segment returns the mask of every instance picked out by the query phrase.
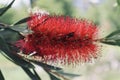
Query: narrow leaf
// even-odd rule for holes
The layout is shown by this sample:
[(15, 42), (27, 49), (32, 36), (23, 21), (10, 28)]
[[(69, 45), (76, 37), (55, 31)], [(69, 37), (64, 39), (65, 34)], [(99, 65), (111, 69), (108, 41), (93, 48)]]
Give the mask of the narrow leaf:
[(68, 73), (61, 71), (57, 71), (58, 73), (63, 75), (66, 76), (73, 77), (77, 77), (81, 75), (77, 74), (74, 74)]
[[(11, 49), (10, 51), (10, 48), (6, 42), (5, 42), (4, 38), (0, 35), (0, 51), (1, 49), (4, 53), (4, 55), (8, 55), (6, 56), (10, 58), (9, 59), (13, 60), (11, 61), (20, 66), (21, 66), (29, 68), (34, 68), (34, 67), (31, 63), (24, 60), (23, 58), (18, 55), (16, 54), (18, 53), (13, 53)], [(3, 54), (3, 53), (2, 52), (2, 54)]]
[(25, 23), (30, 20), (31, 20), (30, 17), (25, 17), (27, 18), (24, 18), (17, 22), (12, 25), (18, 25), (24, 23)]
[(103, 43), (116, 46), (120, 46), (120, 30), (117, 30), (111, 33), (103, 39), (100, 41)]
[(118, 40), (106, 40), (100, 41), (103, 43), (110, 45), (116, 46), (120, 46), (120, 39)]
[(105, 39), (114, 39), (115, 40), (120, 39), (120, 30), (116, 30), (118, 31), (115, 31), (111, 33), (107, 36), (106, 35)]
[(62, 70), (62, 68), (57, 67), (43, 63), (41, 62), (30, 60), (32, 62), (38, 65), (47, 69), (58, 70)]
[(32, 80), (41, 80), (40, 77), (38, 78), (39, 77), (35, 77), (37, 76), (33, 74), (29, 68), (22, 67), (22, 68), (25, 72), (31, 79)]
[(0, 16), (1, 16), (11, 7), (15, 0), (14, 0), (6, 7), (0, 8)]
[(58, 76), (60, 80), (71, 80), (67, 78), (63, 75), (62, 75), (57, 72), (56, 72), (49, 70), (49, 74), (50, 72), (53, 76), (57, 76), (58, 79)]
[(61, 80), (61, 79), (50, 73), (48, 70), (44, 69), (48, 74), (50, 76), (51, 80)]
[(51, 79), (52, 80), (62, 80), (58, 78), (57, 77), (50, 73), (48, 73)]
[(5, 79), (0, 69), (0, 80), (5, 80)]
[(107, 41), (100, 41), (103, 43), (111, 45), (116, 45), (118, 44), (114, 41), (109, 41), (105, 40)]
[(35, 76), (40, 80), (41, 80), (41, 79), (38, 74), (35, 70), (36, 69), (33, 69), (34, 73)]
[(70, 80), (68, 79), (62, 75), (57, 72), (55, 72), (51, 70), (45, 69), (43, 66), (44, 69), (49, 75), (51, 79), (52, 80)]

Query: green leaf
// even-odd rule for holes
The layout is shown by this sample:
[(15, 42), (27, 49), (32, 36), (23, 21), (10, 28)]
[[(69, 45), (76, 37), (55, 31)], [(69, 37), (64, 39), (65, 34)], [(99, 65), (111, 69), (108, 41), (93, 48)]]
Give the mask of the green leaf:
[(0, 36), (2, 36), (5, 40), (6, 42), (10, 43), (15, 42), (23, 38), (23, 37), (19, 32), (12, 29), (8, 27), (4, 28), (1, 28), (0, 31)]
[(36, 69), (33, 69), (34, 75), (40, 80), (41, 80), (41, 79), (38, 74), (35, 70)]
[(115, 31), (111, 33), (107, 36), (101, 40), (101, 42), (107, 44), (116, 46), (120, 46), (120, 30), (116, 30), (118, 31)]
[(109, 41), (105, 40), (107, 41), (100, 41), (103, 43), (111, 45), (116, 45), (118, 44), (114, 41)]
[(16, 53), (14, 53), (14, 50), (11, 50), (10, 47), (6, 42), (3, 37), (3, 36), (0, 35), (0, 50), (1, 50), (5, 53), (0, 53), (4, 56), (5, 55), (8, 57), (6, 58), (12, 61), (12, 62), (20, 66), (30, 68), (34, 68), (34, 66), (29, 62), (28, 62), (21, 57)]
[(107, 36), (106, 35), (105, 39), (112, 39), (116, 40), (120, 39), (120, 30), (117, 30), (111, 33)]
[(28, 68), (22, 67), (22, 68), (25, 72), (31, 79), (32, 80), (41, 80), (41, 79), (38, 75), (34, 69), (32, 70), (36, 73), (34, 73)]
[(0, 69), (0, 80), (5, 80), (5, 79)]
[(111, 40), (105, 39), (107, 40), (103, 40), (100, 42), (107, 44), (115, 46), (120, 46), (120, 39), (116, 40)]
[(28, 17), (24, 18), (13, 24), (13, 26), (16, 25), (18, 25), (26, 22), (32, 19), (29, 18), (31, 17)]
[(48, 71), (49, 70), (44, 69), (48, 74), (50, 76), (51, 80), (61, 80), (61, 79), (57, 77), (53, 74)]
[(0, 16), (1, 16), (11, 7), (15, 0), (14, 0), (6, 7), (0, 8)]
[(60, 71), (56, 71), (60, 74), (63, 74), (61, 75), (72, 77), (70, 78), (81, 76), (78, 74), (74, 74), (63, 72), (62, 70)]
[(48, 73), (51, 79), (52, 80), (62, 80), (58, 78), (57, 77), (50, 73)]
[(6, 11), (7, 7), (2, 7), (4, 8), (0, 8), (0, 16), (2, 16), (7, 10)]
[(38, 65), (47, 69), (58, 70), (62, 70), (62, 68), (57, 67), (43, 63), (41, 62), (30, 60), (32, 62)]

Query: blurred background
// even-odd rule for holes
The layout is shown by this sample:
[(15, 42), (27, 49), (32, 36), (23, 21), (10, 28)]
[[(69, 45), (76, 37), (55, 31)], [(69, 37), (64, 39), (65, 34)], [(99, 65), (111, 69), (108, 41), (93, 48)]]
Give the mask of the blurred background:
[[(62, 15), (67, 15), (72, 17), (81, 18), (85, 18), (89, 20), (91, 20), (100, 27), (100, 37), (103, 37), (107, 35), (113, 31), (120, 29), (120, 20), (119, 22), (120, 16), (120, 0), (16, 0), (11, 9), (4, 14), (1, 18), (0, 16), (0, 22), (2, 22), (8, 24), (12, 24), (29, 15), (29, 12), (28, 12), (30, 8), (38, 7), (39, 8), (47, 11), (51, 14)], [(78, 74), (81, 76), (72, 76), (74, 77), (66, 76), (68, 77), (72, 80), (120, 80), (120, 47), (107, 45), (103, 44), (100, 44), (102, 47), (100, 58), (93, 62), (89, 63), (84, 63), (77, 66), (68, 68), (69, 67), (64, 67), (64, 70), (67, 72)], [(30, 80), (29, 78), (19, 66), (16, 65), (6, 59), (0, 54), (0, 68), (5, 76), (8, 76), (4, 79), (9, 80)], [(43, 68), (37, 68), (43, 80), (50, 80), (48, 75), (41, 69)], [(12, 0), (3, 0), (1, 1), (0, 2), (0, 7), (2, 7), (5, 5), (9, 4)]]

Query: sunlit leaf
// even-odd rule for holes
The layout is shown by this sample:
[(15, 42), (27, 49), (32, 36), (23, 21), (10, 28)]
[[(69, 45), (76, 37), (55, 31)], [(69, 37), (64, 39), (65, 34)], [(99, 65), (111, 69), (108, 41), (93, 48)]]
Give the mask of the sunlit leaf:
[(30, 60), (32, 62), (38, 65), (47, 69), (58, 70), (62, 70), (62, 68), (57, 67), (43, 63), (41, 62)]
[(30, 31), (27, 29), (27, 25), (25, 24), (23, 25), (19, 25), (11, 26), (10, 28), (16, 31), (23, 33), (28, 33)]
[(0, 8), (0, 16), (1, 16), (11, 7), (15, 0), (14, 0), (6, 7)]

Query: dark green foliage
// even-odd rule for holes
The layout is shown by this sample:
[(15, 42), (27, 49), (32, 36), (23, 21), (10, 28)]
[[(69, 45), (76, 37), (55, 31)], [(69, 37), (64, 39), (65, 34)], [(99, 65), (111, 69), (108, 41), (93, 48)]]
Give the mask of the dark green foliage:
[(35, 72), (34, 73), (28, 68), (22, 67), (22, 68), (25, 72), (31, 79), (32, 80), (41, 80), (37, 73), (34, 69), (31, 69)]
[(24, 23), (25, 23), (30, 20), (30, 17), (25, 17), (27, 18), (24, 18), (13, 24), (14, 25), (18, 25)]
[(14, 63), (20, 66), (26, 67), (29, 68), (34, 68), (34, 66), (30, 63), (26, 61), (21, 57), (15, 53), (15, 52), (10, 49), (10, 45), (8, 45), (4, 38), (1, 36), (0, 37), (0, 51), (1, 49), (4, 53), (1, 54), (3, 55), (8, 59)]
[(101, 42), (106, 44), (113, 45), (120, 46), (120, 30), (116, 30), (118, 31), (115, 31), (110, 34), (101, 40)]
[(4, 38), (6, 42), (11, 43), (23, 38), (23, 36), (18, 32), (8, 27), (4, 28), (1, 28), (0, 31), (0, 36), (4, 37)]
[(52, 80), (61, 80), (61, 79), (57, 77), (53, 74), (50, 72), (49, 71), (49, 70), (44, 69), (49, 75), (51, 79)]
[(107, 36), (106, 35), (106, 39), (111, 39), (109, 40), (116, 39), (116, 40), (120, 39), (120, 30), (118, 30), (113, 32)]
[(58, 78), (52, 74), (48, 72), (49, 76), (50, 76), (51, 80), (62, 80)]
[(0, 8), (0, 16), (1, 16), (11, 7), (15, 0), (14, 0), (6, 7)]
[(3, 75), (1, 69), (0, 71), (0, 80), (5, 80), (4, 76)]

